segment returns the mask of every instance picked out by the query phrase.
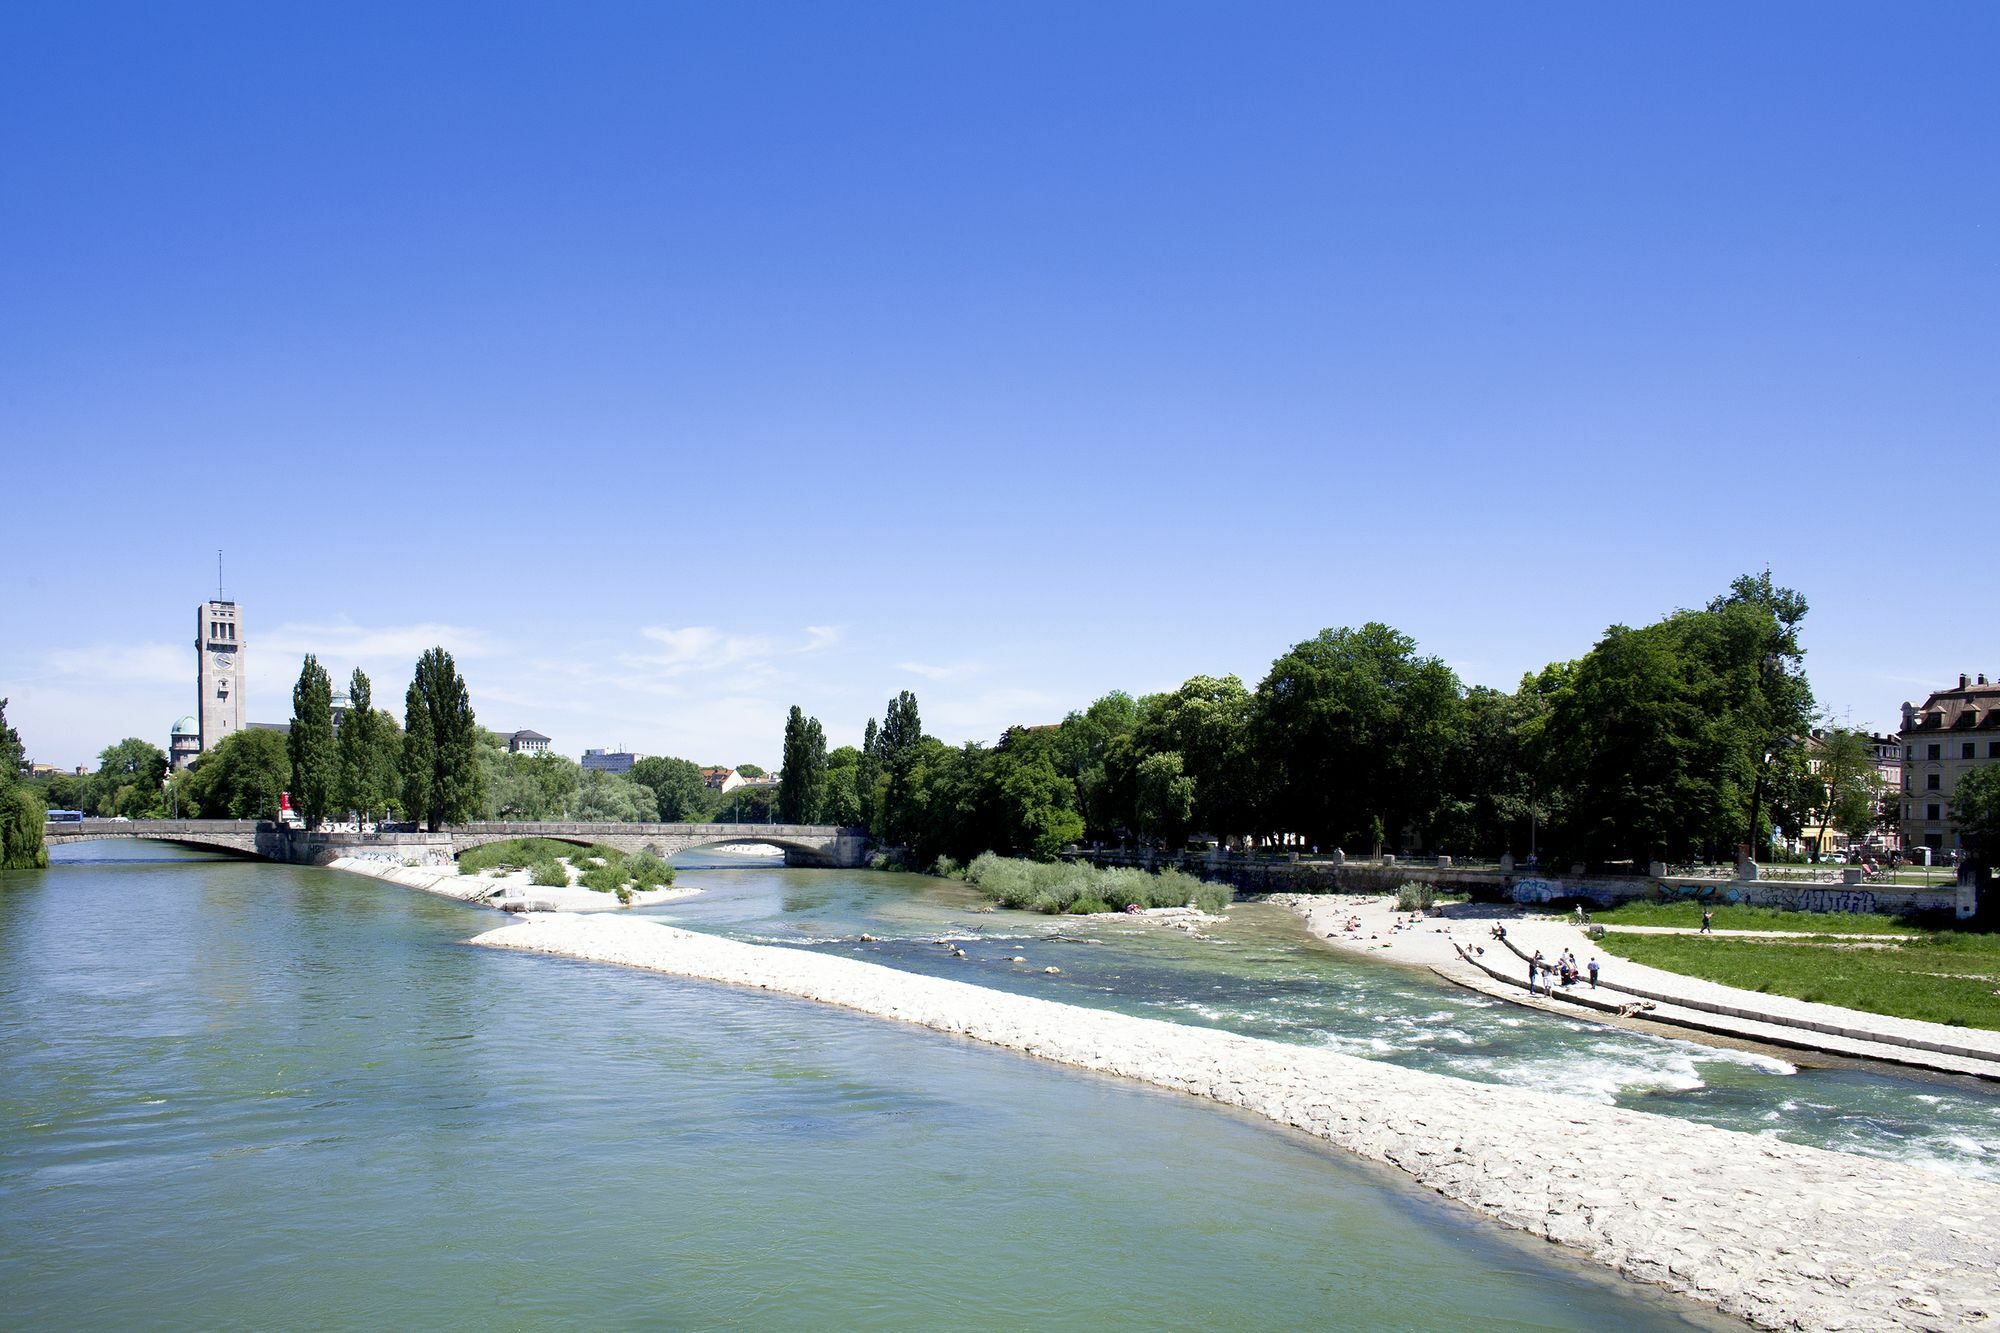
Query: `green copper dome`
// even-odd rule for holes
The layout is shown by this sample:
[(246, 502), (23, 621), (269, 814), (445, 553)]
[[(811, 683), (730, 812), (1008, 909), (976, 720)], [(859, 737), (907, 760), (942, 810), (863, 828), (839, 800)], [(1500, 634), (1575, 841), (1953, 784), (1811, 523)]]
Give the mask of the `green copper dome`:
[(173, 725), (172, 734), (176, 736), (184, 735), (199, 736), (199, 729), (196, 719), (191, 715), (183, 717)]

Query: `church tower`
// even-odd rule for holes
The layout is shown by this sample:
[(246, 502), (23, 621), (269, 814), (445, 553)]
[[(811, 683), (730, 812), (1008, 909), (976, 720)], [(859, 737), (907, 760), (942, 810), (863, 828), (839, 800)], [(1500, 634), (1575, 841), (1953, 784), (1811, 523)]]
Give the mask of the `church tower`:
[(197, 639), (198, 672), (197, 677), (200, 750), (205, 753), (244, 727), (244, 683), (242, 621), (236, 602), (218, 599), (205, 602), (198, 610)]

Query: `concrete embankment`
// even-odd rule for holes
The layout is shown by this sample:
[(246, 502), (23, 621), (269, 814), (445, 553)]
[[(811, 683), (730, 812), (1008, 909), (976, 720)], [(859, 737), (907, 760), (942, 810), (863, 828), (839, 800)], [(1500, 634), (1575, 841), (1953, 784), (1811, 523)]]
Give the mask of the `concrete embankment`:
[(1316, 1049), (1062, 1004), (795, 949), (750, 945), (641, 920), (534, 914), (474, 939), (478, 945), (558, 955), (767, 990), (864, 1012), (1241, 1107), (1408, 1173), (1419, 1182), (1500, 1221), (1574, 1248), (1634, 1278), (1656, 1282), (1765, 1327), (1942, 1329), (1984, 1322), (2000, 1307), (2000, 1186), (1522, 1089), (1478, 1084)]

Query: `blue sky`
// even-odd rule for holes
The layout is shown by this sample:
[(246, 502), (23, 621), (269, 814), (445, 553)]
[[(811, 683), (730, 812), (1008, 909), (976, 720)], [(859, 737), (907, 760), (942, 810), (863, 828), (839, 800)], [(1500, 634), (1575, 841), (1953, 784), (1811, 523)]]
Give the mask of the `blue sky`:
[(439, 640), (458, 652), (483, 723), (543, 730), (566, 752), (615, 743), (708, 761), (773, 763), (794, 701), (846, 743), (898, 688), (917, 691), (928, 730), (953, 741), (1055, 718), (1110, 688), (1164, 689), (1197, 672), (1259, 679), (1278, 652), (1324, 627), (1383, 619), (1484, 685), (1584, 652), (1609, 623), (1642, 623), (1765, 566), (1810, 598), (1808, 670), (1837, 719), (1890, 728), (1901, 700), (2000, 664), (1991, 483), (2000, 394), (2000, 153), (1991, 4), (907, 5), (13, 5), (0, 14), (0, 433), (9, 553), (0, 690), (36, 758), (75, 764), (127, 733), (156, 739), (193, 706), (192, 623), (221, 546), (246, 619), (251, 717), (281, 719), (304, 651), (398, 699), (417, 651)]

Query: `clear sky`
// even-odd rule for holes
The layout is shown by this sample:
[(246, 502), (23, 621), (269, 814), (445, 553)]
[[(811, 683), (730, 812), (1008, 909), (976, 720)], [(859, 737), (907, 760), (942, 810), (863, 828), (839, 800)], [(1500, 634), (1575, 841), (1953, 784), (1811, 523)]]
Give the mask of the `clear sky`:
[(1160, 690), (1198, 672), (1260, 679), (1277, 653), (1324, 627), (1386, 620), (1475, 682), (1500, 686), (1765, 567), (1810, 598), (1808, 671), (1835, 720), (1888, 729), (1902, 700), (2000, 665), (1994, 471), (2000, 460), (2000, 8), (1992, 4), (1007, 4), (10, 5), (0, 11), (0, 625), (0, 691), (34, 758), (76, 764), (128, 733), (156, 741), (194, 705), (193, 620), (225, 548), (227, 589), (245, 608), (250, 717), (282, 720), (304, 651), (342, 676), (359, 663), (397, 706), (417, 652), (436, 641), (457, 651), (483, 724), (714, 762), (776, 761), (784, 709), (798, 702), (843, 744), (900, 688), (916, 690), (927, 730), (953, 742), (1058, 717), (1108, 689)]

